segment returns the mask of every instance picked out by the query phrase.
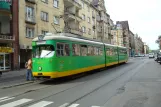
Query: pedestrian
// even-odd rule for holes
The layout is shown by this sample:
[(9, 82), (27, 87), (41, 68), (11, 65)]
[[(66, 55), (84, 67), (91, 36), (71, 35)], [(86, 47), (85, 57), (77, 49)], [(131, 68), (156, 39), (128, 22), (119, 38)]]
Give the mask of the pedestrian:
[(2, 72), (0, 70), (0, 78), (2, 76)]
[(33, 81), (32, 70), (32, 61), (30, 57), (28, 61), (26, 65), (25, 63), (25, 65), (27, 69), (26, 80), (29, 81)]

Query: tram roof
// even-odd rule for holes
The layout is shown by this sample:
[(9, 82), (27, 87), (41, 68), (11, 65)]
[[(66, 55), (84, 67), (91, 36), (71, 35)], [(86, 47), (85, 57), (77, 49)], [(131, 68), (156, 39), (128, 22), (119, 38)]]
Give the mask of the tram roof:
[[(55, 34), (49, 33), (46, 35), (42, 35), (40, 36), (44, 36), (42, 40), (42, 41), (45, 40), (66, 40), (80, 42), (88, 43), (101, 45), (105, 44), (107, 46), (118, 47), (123, 48), (127, 48), (125, 47), (119, 46), (108, 44), (95, 40), (94, 40), (87, 38), (78, 36), (74, 34), (66, 33), (57, 33)], [(34, 41), (39, 41), (39, 38), (37, 37), (32, 40)]]
[[(67, 33), (57, 33), (59, 34), (54, 34), (44, 35), (44, 36), (42, 40), (42, 41), (45, 40), (66, 40), (80, 42), (89, 43), (94, 44), (103, 45), (103, 43), (98, 41), (91, 40), (86, 38), (81, 38), (76, 35)], [(37, 37), (32, 40), (34, 41), (39, 41), (39, 38)]]
[(126, 47), (120, 46), (117, 47), (126, 49)]

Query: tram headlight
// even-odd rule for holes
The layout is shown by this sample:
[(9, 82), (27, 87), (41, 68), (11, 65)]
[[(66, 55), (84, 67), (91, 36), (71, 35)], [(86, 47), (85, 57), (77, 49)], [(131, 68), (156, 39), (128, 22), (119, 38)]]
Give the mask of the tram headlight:
[(39, 69), (40, 72), (42, 69), (42, 67), (37, 68)]

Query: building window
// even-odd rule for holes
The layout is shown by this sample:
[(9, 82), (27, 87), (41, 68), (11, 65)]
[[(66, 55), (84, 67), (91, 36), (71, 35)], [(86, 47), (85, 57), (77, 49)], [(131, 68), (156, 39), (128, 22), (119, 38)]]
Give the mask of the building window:
[(84, 2), (82, 0), (82, 7), (84, 10)]
[(95, 19), (93, 17), (92, 19), (92, 23), (94, 26), (95, 22)]
[(46, 21), (48, 21), (48, 13), (46, 12), (41, 11), (41, 20)]
[(54, 16), (54, 24), (59, 24), (59, 22), (60, 18), (58, 16)]
[(29, 21), (33, 22), (35, 17), (34, 16), (34, 8), (30, 7), (27, 6), (26, 9), (26, 20)]
[(91, 29), (89, 27), (88, 31), (88, 34), (91, 35)]
[(78, 44), (72, 44), (73, 52), (73, 56), (80, 56), (80, 45)]
[(90, 23), (90, 17), (88, 17), (88, 23)]
[(26, 27), (26, 37), (29, 38), (33, 38), (34, 36), (34, 30), (35, 29)]
[(88, 10), (88, 12), (90, 12), (90, 8), (91, 7), (87, 6)]
[(86, 15), (82, 14), (82, 19), (85, 20), (85, 16)]
[(48, 3), (48, 0), (41, 0), (42, 2), (47, 3)]
[(41, 34), (45, 35), (45, 34), (49, 32), (47, 31), (43, 30), (42, 29)]
[(54, 6), (54, 7), (58, 8), (59, 2), (59, 0), (53, 0)]
[(86, 31), (86, 29), (83, 25), (82, 30), (84, 34)]

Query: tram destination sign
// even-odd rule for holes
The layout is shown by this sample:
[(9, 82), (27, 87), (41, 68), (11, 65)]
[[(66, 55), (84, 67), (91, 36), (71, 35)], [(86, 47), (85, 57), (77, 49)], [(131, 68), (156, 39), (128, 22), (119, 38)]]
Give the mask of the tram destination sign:
[(37, 45), (41, 45), (46, 44), (46, 41), (40, 41), (36, 42)]

